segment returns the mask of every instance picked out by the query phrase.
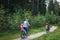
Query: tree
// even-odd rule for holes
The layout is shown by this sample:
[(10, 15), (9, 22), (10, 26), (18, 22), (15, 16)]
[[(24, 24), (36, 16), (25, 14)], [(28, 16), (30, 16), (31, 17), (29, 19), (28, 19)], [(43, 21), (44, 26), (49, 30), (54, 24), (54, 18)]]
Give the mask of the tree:
[(46, 7), (45, 0), (41, 0), (40, 7), (40, 13), (43, 15), (45, 15), (46, 11)]
[(34, 16), (38, 14), (38, 10), (39, 4), (39, 0), (32, 0), (32, 15)]
[(55, 0), (54, 5), (54, 11), (57, 16), (59, 15), (59, 12), (60, 8), (59, 3)]
[(54, 7), (53, 2), (53, 0), (49, 0), (48, 9), (49, 14), (51, 14), (51, 12), (52, 12)]
[(44, 14), (45, 16), (46, 10), (45, 0), (32, 0), (32, 15), (36, 15), (40, 12), (43, 16)]

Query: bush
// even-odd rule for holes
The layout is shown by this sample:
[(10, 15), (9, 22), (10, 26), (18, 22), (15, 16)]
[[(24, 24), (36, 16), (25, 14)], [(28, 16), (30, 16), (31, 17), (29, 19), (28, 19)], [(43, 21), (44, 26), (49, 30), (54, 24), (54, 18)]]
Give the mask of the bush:
[(45, 25), (45, 17), (43, 16), (37, 15), (39, 16), (35, 16), (31, 18), (30, 22), (31, 26), (35, 28), (36, 26), (37, 28)]
[(46, 22), (50, 23), (51, 24), (57, 24), (59, 21), (59, 17), (53, 14), (49, 15), (46, 15)]
[(9, 16), (8, 15), (8, 11), (2, 8), (0, 10), (0, 17), (1, 15), (0, 20), (0, 31), (4, 31), (2, 32), (8, 31), (12, 31), (19, 30), (19, 27), (21, 23), (23, 23), (26, 18), (27, 18), (31, 26), (31, 28), (38, 28), (44, 26), (46, 22), (50, 23), (51, 24), (56, 24), (60, 25), (60, 18), (59, 20), (60, 17), (53, 14), (49, 15), (49, 14), (45, 16), (43, 16), (39, 14), (37, 15), (39, 16), (30, 16), (32, 15), (31, 11), (22, 10), (20, 9), (16, 10), (16, 11), (13, 15)]
[(0, 8), (0, 32), (8, 31), (9, 27), (9, 24), (10, 26), (8, 19), (9, 21), (8, 11), (4, 9), (2, 8), (4, 7)]

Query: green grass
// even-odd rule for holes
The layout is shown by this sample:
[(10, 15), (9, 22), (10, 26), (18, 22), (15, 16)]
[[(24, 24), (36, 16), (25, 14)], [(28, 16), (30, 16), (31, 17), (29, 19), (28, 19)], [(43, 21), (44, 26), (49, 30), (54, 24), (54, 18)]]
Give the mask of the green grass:
[(12, 33), (8, 32), (10, 33), (6, 32), (4, 33), (2, 33), (4, 34), (0, 36), (0, 40), (13, 40), (11, 39), (16, 38), (20, 37), (20, 32), (10, 32)]
[(40, 37), (33, 39), (34, 40), (60, 40), (60, 26), (57, 30), (51, 33), (46, 34)]
[[(16, 31), (14, 32), (7, 32), (3, 33), (3, 35), (0, 34), (0, 40), (12, 40), (20, 37), (20, 31)], [(32, 34), (34, 34), (42, 31), (45, 30), (45, 27), (40, 27), (42, 28), (33, 28), (29, 30), (29, 35)]]
[(39, 28), (33, 28), (35, 29), (32, 28), (29, 32), (29, 34), (34, 34), (45, 30), (45, 27), (41, 27)]

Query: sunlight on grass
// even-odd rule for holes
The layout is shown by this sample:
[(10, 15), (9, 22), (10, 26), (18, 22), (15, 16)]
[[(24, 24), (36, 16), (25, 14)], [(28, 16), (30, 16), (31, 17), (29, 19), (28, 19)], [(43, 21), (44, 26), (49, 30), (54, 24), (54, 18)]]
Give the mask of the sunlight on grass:
[(38, 28), (32, 29), (30, 30), (29, 34), (33, 34), (43, 31), (45, 31), (45, 27), (40, 27), (42, 28)]
[(52, 33), (49, 33), (42, 36), (38, 38), (32, 39), (35, 40), (60, 40), (60, 26), (57, 30)]

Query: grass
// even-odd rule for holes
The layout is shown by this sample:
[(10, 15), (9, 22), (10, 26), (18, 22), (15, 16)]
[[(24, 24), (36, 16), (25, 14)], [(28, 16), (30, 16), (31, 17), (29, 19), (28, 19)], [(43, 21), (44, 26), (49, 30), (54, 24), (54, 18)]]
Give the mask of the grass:
[[(6, 32), (2, 34), (4, 35), (0, 35), (0, 40), (12, 40), (20, 37), (20, 31), (16, 31), (14, 32)], [(42, 31), (45, 30), (45, 27), (42, 27), (38, 28), (33, 28), (29, 30), (29, 34), (34, 34)]]
[(2, 33), (4, 34), (0, 36), (0, 40), (13, 40), (11, 39), (20, 37), (20, 32), (19, 31), (17, 32), (10, 32), (12, 33), (8, 32)]
[(60, 26), (57, 30), (51, 33), (46, 34), (40, 37), (33, 39), (34, 40), (60, 40)]
[(33, 28), (35, 29), (32, 28), (29, 32), (29, 34), (34, 34), (45, 30), (45, 27), (41, 27), (39, 28)]

